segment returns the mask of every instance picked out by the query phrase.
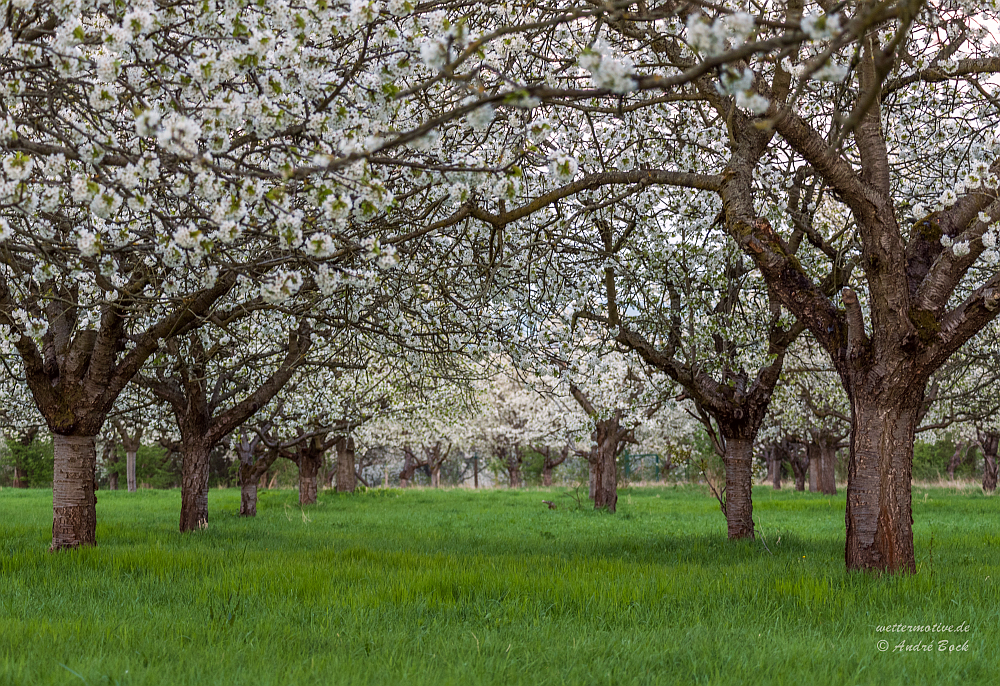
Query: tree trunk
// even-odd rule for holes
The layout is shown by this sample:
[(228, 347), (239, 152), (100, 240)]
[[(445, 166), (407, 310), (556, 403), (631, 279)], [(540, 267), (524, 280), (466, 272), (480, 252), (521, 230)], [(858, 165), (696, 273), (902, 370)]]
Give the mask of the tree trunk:
[(355, 465), (355, 444), (352, 436), (342, 437), (336, 442), (337, 456), (337, 469), (336, 473), (337, 487), (337, 492), (353, 492), (356, 488)]
[(83, 545), (96, 545), (96, 498), (94, 488), (96, 469), (96, 455), (95, 438), (91, 436), (66, 436), (54, 434), (53, 522), (51, 551)]
[(14, 471), (12, 487), (15, 488), (28, 488), (28, 484), (26, 479), (24, 478), (22, 470), (16, 464), (14, 467)]
[(767, 469), (767, 475), (764, 482), (770, 482), (774, 490), (781, 490), (781, 484), (782, 449), (776, 444), (771, 444), (766, 447), (764, 452)]
[[(299, 499), (300, 505), (311, 505), (317, 503), (317, 481), (323, 453), (315, 454), (310, 451), (303, 451), (300, 455), (298, 462), (299, 472)], [(340, 472), (338, 468), (338, 491), (339, 489)]]
[(117, 472), (110, 472), (108, 475), (109, 489), (114, 491), (118, 490), (118, 476)]
[(810, 441), (806, 447), (808, 459), (809, 492), (818, 492), (820, 488), (821, 460), (820, 450), (815, 441)]
[(835, 469), (836, 461), (836, 444), (832, 437), (828, 440), (821, 440), (819, 445), (820, 451), (820, 492), (824, 494), (833, 495), (837, 494)]
[(542, 475), (542, 485), (546, 487), (552, 487), (552, 477), (553, 467), (546, 464), (543, 468)]
[(182, 461), (182, 503), (180, 521), (180, 531), (184, 532), (207, 528), (208, 524), (208, 509), (207, 504), (208, 494), (210, 446), (196, 441), (191, 441), (184, 445)]
[(616, 512), (617, 498), (616, 456), (614, 450), (598, 450), (596, 464), (593, 465), (594, 487), (594, 509), (606, 509), (612, 513)]
[(781, 490), (782, 451), (777, 446), (773, 446), (771, 453), (772, 457), (771, 463), (773, 472), (772, 475), (772, 485), (774, 490)]
[(128, 492), (136, 492), (137, 488), (136, 471), (136, 465), (137, 451), (133, 450), (129, 450), (126, 454), (127, 487)]
[(998, 469), (997, 453), (1000, 446), (1000, 433), (981, 431), (977, 431), (980, 445), (984, 454), (984, 467), (982, 487), (985, 492), (993, 492), (997, 489)]
[(753, 440), (744, 438), (726, 438), (725, 446), (726, 496), (725, 498), (728, 539), (754, 538), (754, 527), (752, 517), (752, 460)]
[(509, 463), (507, 468), (508, 470), (509, 487), (513, 489), (517, 489), (522, 487), (522, 481), (520, 465), (516, 463)]
[(256, 479), (251, 478), (246, 480), (241, 479), (241, 495), (240, 516), (255, 517), (257, 513), (257, 509), (258, 491)]
[(440, 488), (440, 466), (436, 466), (431, 469), (431, 486), (434, 488)]
[(807, 467), (803, 463), (799, 456), (795, 455), (790, 461), (795, 479), (796, 490), (802, 492), (805, 490), (805, 486)]
[(953, 480), (955, 478), (954, 474), (957, 467), (961, 465), (964, 456), (962, 451), (966, 448), (964, 442), (959, 442), (956, 446), (953, 454), (946, 469), (949, 479)]
[(595, 509), (606, 509), (612, 513), (616, 512), (617, 498), (617, 483), (616, 458), (622, 435), (620, 429), (620, 417), (616, 413), (613, 417), (597, 422), (594, 436), (596, 444), (591, 452), (590, 469), (593, 482), (593, 497)]
[(991, 455), (985, 455), (984, 473), (983, 478), (982, 487), (985, 492), (993, 492), (997, 489), (998, 475), (998, 469), (997, 456), (995, 453)]
[(880, 396), (856, 383), (851, 395), (852, 409), (851, 456), (848, 469), (845, 558), (847, 569), (915, 572), (915, 564), (912, 529), (911, 482), (914, 436), (924, 392), (923, 385), (897, 383)]

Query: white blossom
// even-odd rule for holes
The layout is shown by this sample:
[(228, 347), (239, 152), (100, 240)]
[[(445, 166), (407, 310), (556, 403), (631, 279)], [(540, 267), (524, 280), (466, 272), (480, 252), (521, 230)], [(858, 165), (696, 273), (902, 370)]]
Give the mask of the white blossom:
[(324, 259), (331, 256), (335, 251), (335, 243), (330, 235), (323, 233), (313, 233), (305, 242), (305, 252), (309, 255), (320, 259)]
[(557, 180), (562, 183), (570, 182), (575, 176), (578, 169), (578, 163), (575, 157), (561, 153), (550, 159), (549, 164), (549, 173)]
[(98, 255), (101, 250), (101, 243), (98, 235), (86, 229), (80, 229), (78, 233), (76, 244), (81, 254), (86, 257), (92, 257)]
[(9, 179), (16, 182), (24, 180), (29, 177), (34, 166), (34, 158), (19, 152), (12, 155), (6, 156), (3, 161), (3, 166), (4, 172)]
[(801, 23), (801, 28), (812, 40), (823, 40), (831, 38), (841, 29), (840, 19), (838, 14), (830, 15), (814, 13), (810, 13), (803, 16)]
[(493, 120), (495, 115), (495, 111), (493, 105), (488, 103), (478, 107), (470, 112), (466, 116), (466, 121), (473, 130), (485, 130)]
[(297, 271), (291, 270), (289, 271), (279, 271), (261, 285), (260, 290), (261, 297), (267, 302), (274, 304), (278, 304), (294, 296), (299, 290), (303, 283), (303, 276)]
[(437, 71), (441, 70), (448, 63), (448, 48), (446, 43), (439, 39), (429, 39), (422, 43), (420, 49), (421, 60), (431, 69)]

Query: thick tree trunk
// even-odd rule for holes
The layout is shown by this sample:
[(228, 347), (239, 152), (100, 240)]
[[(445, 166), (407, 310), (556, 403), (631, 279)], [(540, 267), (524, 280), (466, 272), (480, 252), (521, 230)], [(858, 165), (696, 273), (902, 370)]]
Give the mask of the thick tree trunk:
[(516, 463), (508, 464), (507, 468), (508, 472), (509, 487), (513, 489), (517, 489), (522, 487), (522, 479), (520, 465)]
[[(317, 503), (317, 482), (319, 470), (322, 458), (322, 454), (314, 455), (307, 451), (300, 455), (298, 464), (299, 468), (299, 499), (300, 505), (310, 505)], [(338, 467), (338, 491), (340, 473)]]
[(257, 508), (258, 492), (256, 479), (251, 479), (241, 483), (241, 495), (240, 516), (255, 517), (257, 513)]
[(753, 440), (744, 438), (727, 438), (725, 446), (726, 492), (726, 513), (728, 537), (731, 539), (754, 538), (754, 527), (752, 517), (752, 460)]
[(988, 431), (977, 430), (979, 442), (984, 454), (984, 467), (982, 487), (985, 492), (993, 492), (997, 489), (998, 469), (997, 453), (1000, 446), (1000, 433)]
[(848, 468), (845, 558), (847, 569), (915, 572), (915, 564), (912, 527), (911, 478), (914, 436), (924, 392), (923, 387), (899, 383), (881, 397), (856, 385), (852, 397), (851, 457)]
[(353, 492), (356, 488), (355, 465), (355, 445), (353, 437), (342, 437), (336, 442), (337, 458), (337, 462), (336, 479), (338, 492)]
[(601, 450), (597, 452), (597, 461), (593, 468), (594, 480), (594, 509), (605, 509), (612, 513), (616, 512), (617, 498), (617, 481), (615, 453), (611, 451)]
[(802, 492), (805, 490), (805, 486), (807, 471), (807, 465), (803, 460), (800, 453), (796, 452), (790, 452), (790, 461), (795, 481), (795, 485), (796, 491)]
[(545, 465), (542, 472), (542, 482), (543, 486), (548, 487), (552, 486), (552, 479), (553, 467)]
[[(240, 516), (255, 517), (257, 512), (256, 510), (258, 495), (258, 476), (253, 464), (241, 460), (239, 471), (239, 478), (241, 489), (241, 495)], [(260, 476), (266, 475), (266, 472)]]
[(96, 469), (96, 455), (95, 438), (91, 436), (66, 436), (54, 433), (53, 522), (51, 551), (83, 545), (96, 545), (96, 498), (94, 488)]
[(998, 475), (998, 468), (997, 455), (995, 454), (985, 456), (984, 472), (982, 486), (983, 490), (987, 492), (993, 492), (997, 489)]
[(821, 458), (819, 447), (815, 441), (811, 441), (806, 448), (808, 460), (809, 492), (817, 492), (820, 490)]
[(115, 472), (108, 473), (109, 489), (114, 491), (118, 490), (118, 474)]
[(616, 459), (619, 444), (621, 439), (619, 421), (616, 416), (609, 419), (598, 421), (595, 434), (596, 444), (591, 453), (590, 465), (593, 482), (593, 497), (595, 509), (606, 509), (612, 513), (616, 512), (617, 498), (617, 482)]
[(129, 492), (136, 492), (137, 488), (136, 471), (136, 465), (137, 451), (133, 450), (128, 450), (126, 456), (127, 488)]
[(12, 486), (15, 488), (28, 488), (28, 484), (26, 479), (24, 477), (22, 470), (15, 464), (14, 469), (13, 481)]
[(431, 469), (431, 486), (434, 488), (440, 488), (440, 466), (436, 466)]
[(208, 509), (207, 505), (209, 477), (209, 459), (211, 447), (196, 441), (191, 441), (184, 445), (182, 461), (182, 503), (180, 521), (180, 531), (184, 532), (207, 528), (208, 524)]

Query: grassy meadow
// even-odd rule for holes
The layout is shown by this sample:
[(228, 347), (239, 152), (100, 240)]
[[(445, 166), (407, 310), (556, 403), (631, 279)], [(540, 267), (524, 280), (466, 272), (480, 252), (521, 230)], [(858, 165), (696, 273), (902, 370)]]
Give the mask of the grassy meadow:
[[(764, 540), (730, 544), (718, 505), (699, 487), (647, 487), (622, 489), (616, 516), (581, 508), (563, 489), (512, 491), (441, 490), (375, 491), (349, 496), (324, 491), (317, 506), (300, 509), (295, 491), (263, 491), (256, 520), (238, 518), (239, 491), (212, 490), (209, 529), (185, 536), (178, 533), (179, 491), (98, 492), (98, 548), (50, 554), (51, 492), (40, 490), (0, 490), (0, 684), (531, 684), (997, 684), (997, 648), (1000, 643), (1000, 499), (969, 489), (914, 487), (917, 576), (881, 577), (843, 572), (844, 497), (754, 487), (755, 516)], [(881, 625), (967, 625), (969, 632), (883, 633)], [(932, 647), (932, 651), (897, 652), (899, 642)], [(964, 646), (964, 651), (940, 652), (940, 646)], [(550, 511), (541, 500), (555, 500), (560, 507)]]

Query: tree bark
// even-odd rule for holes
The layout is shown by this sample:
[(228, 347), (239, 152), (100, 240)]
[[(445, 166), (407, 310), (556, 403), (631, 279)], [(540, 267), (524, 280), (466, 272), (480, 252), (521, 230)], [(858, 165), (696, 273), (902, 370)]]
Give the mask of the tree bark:
[(726, 487), (725, 511), (727, 522), (728, 539), (754, 538), (754, 526), (752, 516), (752, 474), (753, 440), (745, 438), (726, 438), (724, 463), (725, 461)]
[(513, 459), (509, 459), (507, 465), (509, 487), (513, 489), (518, 489), (523, 486), (523, 482), (521, 472), (521, 466), (519, 461)]
[(953, 454), (946, 469), (949, 479), (953, 480), (956, 468), (961, 465), (964, 457), (963, 450), (964, 452), (966, 446), (964, 442), (959, 442), (956, 446)]
[(317, 478), (318, 469), (316, 464), (308, 462), (300, 466), (299, 475), (299, 499), (300, 505), (311, 505), (316, 503), (318, 495)]
[(807, 464), (802, 459), (800, 454), (791, 454), (790, 464), (791, 464), (795, 481), (796, 491), (804, 492), (807, 472)]
[(399, 476), (401, 489), (409, 487), (410, 483), (414, 476), (417, 469), (425, 464), (418, 460), (413, 450), (408, 446), (404, 446), (403, 450), (404, 456), (404, 464)]
[(820, 443), (820, 490), (822, 494), (834, 495), (837, 493), (836, 486), (836, 476), (835, 471), (837, 451), (835, 442), (828, 440)]
[(923, 397), (923, 384), (915, 392), (912, 384), (896, 384), (892, 391), (881, 395), (865, 390), (859, 383), (854, 389), (851, 400), (852, 407), (851, 458), (848, 468), (845, 562), (848, 569), (864, 569), (915, 572), (912, 526), (911, 481), (914, 436)]
[(14, 465), (14, 470), (13, 481), (12, 486), (15, 488), (28, 488), (28, 484), (26, 479), (25, 479), (22, 471), (18, 465)]
[(240, 469), (240, 475), (241, 495), (240, 516), (251, 517), (255, 517), (257, 513), (258, 489), (258, 480), (255, 478), (244, 478), (244, 471), (245, 467), (241, 464)]
[(208, 528), (208, 512), (207, 501), (208, 497), (210, 456), (211, 446), (202, 440), (185, 440), (182, 462), (182, 503), (180, 519), (180, 531), (185, 532)]
[(96, 497), (94, 487), (96, 472), (96, 457), (95, 436), (70, 436), (54, 434), (53, 522), (51, 551), (83, 545), (96, 545)]
[(781, 490), (781, 483), (782, 457), (783, 457), (781, 449), (777, 446), (772, 446), (771, 451), (772, 458), (771, 462), (772, 470), (772, 485), (774, 490)]
[(766, 468), (767, 470), (765, 478), (765, 482), (773, 482), (774, 476), (774, 452), (773, 447), (769, 446), (764, 448), (764, 456)]
[(612, 513), (616, 512), (617, 498), (617, 468), (616, 461), (619, 445), (623, 437), (620, 427), (620, 415), (616, 412), (611, 418), (597, 421), (595, 433), (595, 445), (591, 453), (591, 458), (590, 462), (593, 481), (593, 497), (595, 509), (605, 509)]
[(809, 492), (818, 492), (820, 488), (821, 460), (820, 450), (815, 441), (810, 441), (806, 447), (808, 459)]
[(998, 473), (998, 465), (996, 452), (984, 456), (984, 471), (982, 487), (985, 492), (993, 492), (997, 489)]
[(136, 473), (136, 466), (137, 450), (128, 450), (126, 456), (127, 486), (128, 492), (136, 492), (137, 488)]
[(353, 492), (356, 488), (355, 463), (355, 445), (353, 437), (349, 436), (340, 436), (336, 442), (337, 458), (336, 481), (336, 487), (338, 492)]
[(542, 477), (542, 485), (546, 487), (552, 487), (552, 476), (553, 468), (547, 464), (543, 466)]
[(984, 467), (982, 487), (985, 492), (993, 492), (997, 489), (998, 471), (998, 463), (997, 456), (1000, 445), (1000, 432), (990, 431), (985, 431), (977, 428), (977, 438), (984, 455)]

